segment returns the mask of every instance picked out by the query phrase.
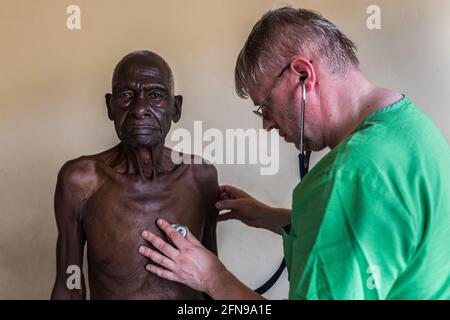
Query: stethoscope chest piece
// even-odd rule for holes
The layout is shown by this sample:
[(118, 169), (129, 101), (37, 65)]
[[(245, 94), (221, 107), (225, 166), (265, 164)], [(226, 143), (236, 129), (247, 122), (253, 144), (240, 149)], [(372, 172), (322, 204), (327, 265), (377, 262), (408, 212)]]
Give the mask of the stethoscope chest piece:
[(188, 231), (187, 227), (179, 224), (172, 224), (171, 226), (181, 235), (182, 235), (185, 239), (188, 233)]

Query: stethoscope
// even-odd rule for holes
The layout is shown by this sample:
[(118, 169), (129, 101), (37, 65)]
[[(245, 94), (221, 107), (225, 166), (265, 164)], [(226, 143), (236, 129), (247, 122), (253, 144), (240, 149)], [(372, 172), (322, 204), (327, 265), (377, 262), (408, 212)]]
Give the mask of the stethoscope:
[[(299, 170), (301, 181), (308, 172), (309, 168), (309, 163), (311, 151), (305, 151), (304, 136), (305, 108), (306, 102), (306, 88), (305, 84), (306, 76), (302, 76), (300, 79), (300, 84), (302, 88), (301, 108), (300, 123), (300, 142), (299, 147), (300, 151), (298, 156), (299, 166)], [(261, 295), (267, 292), (276, 282), (279, 278), (286, 267), (286, 262), (283, 257), (281, 264), (273, 275), (262, 285), (253, 291)]]
[[(300, 84), (302, 87), (301, 110), (300, 121), (300, 142), (299, 147), (300, 151), (298, 156), (299, 166), (299, 170), (301, 181), (308, 172), (309, 168), (309, 163), (311, 151), (305, 151), (304, 136), (305, 108), (306, 100), (306, 88), (305, 84), (306, 76), (302, 76), (300, 79)], [(276, 272), (261, 286), (254, 290), (257, 293), (261, 295), (267, 292), (276, 282), (279, 278), (286, 267), (286, 262), (284, 258), (283, 258), (281, 263)], [(177, 224), (172, 224), (173, 228), (184, 237), (186, 237), (188, 232), (187, 227)]]

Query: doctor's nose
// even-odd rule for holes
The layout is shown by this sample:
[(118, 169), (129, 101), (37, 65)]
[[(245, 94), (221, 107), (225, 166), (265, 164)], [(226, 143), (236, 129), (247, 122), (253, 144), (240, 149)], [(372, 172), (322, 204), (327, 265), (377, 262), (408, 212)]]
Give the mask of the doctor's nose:
[(267, 131), (271, 131), (272, 129), (276, 129), (277, 127), (276, 128), (276, 124), (273, 120), (267, 119), (263, 119), (263, 129)]

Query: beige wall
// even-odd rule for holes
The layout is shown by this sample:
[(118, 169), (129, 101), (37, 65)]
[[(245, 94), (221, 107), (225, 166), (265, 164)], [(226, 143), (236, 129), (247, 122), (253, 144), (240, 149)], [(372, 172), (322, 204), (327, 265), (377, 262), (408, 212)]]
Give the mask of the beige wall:
[[(84, 0), (0, 0), (0, 7), (0, 232), (0, 298), (29, 298), (46, 299), (50, 295), (55, 273), (55, 250), (56, 230), (53, 214), (53, 194), (57, 172), (64, 162), (83, 154), (96, 153), (117, 143), (112, 124), (107, 120), (103, 98), (104, 93), (109, 90), (110, 78), (115, 63), (127, 52), (144, 48), (154, 50), (167, 59), (173, 68), (176, 81), (176, 91), (185, 96), (184, 113), (181, 122), (174, 127), (192, 128), (194, 120), (203, 120), (204, 128), (246, 128), (259, 127), (260, 123), (250, 112), (251, 102), (237, 99), (233, 89), (233, 72), (235, 59), (251, 28), (263, 12), (277, 3), (267, 0), (156, 0), (152, 1)], [(339, 26), (358, 44), (362, 68), (373, 82), (406, 93), (430, 115), (450, 141), (450, 113), (448, 103), (450, 99), (450, 4), (449, 0), (411, 1), (289, 1), (293, 5), (318, 10)], [(239, 278), (252, 287), (257, 286), (272, 272), (282, 256), (281, 238), (263, 231), (251, 230), (238, 223), (230, 222), (219, 225), (219, 248), (222, 259)], [(236, 184), (273, 205), (290, 207), (290, 192), (297, 182), (296, 152), (291, 146), (281, 145), (280, 173), (276, 176), (260, 176), (258, 166), (218, 166), (220, 183)], [(74, 2), (82, 8), (82, 31), (69, 31), (66, 27), (66, 7)], [(369, 31), (366, 26), (366, 7), (371, 4), (381, 5), (382, 30)], [(279, 299), (287, 297), (287, 282), (285, 273), (282, 281), (266, 296)]]

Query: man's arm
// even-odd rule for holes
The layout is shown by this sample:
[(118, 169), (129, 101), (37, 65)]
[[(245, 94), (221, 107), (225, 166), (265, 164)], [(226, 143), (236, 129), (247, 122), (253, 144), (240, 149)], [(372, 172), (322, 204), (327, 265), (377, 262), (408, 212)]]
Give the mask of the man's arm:
[(220, 191), (218, 183), (217, 171), (215, 167), (211, 165), (205, 165), (202, 174), (202, 181), (203, 179), (202, 187), (204, 196), (206, 220), (203, 232), (202, 243), (206, 248), (216, 255), (218, 254), (217, 249), (217, 241), (216, 230), (217, 224), (218, 210), (215, 206), (216, 201), (220, 198)]
[(67, 299), (80, 300), (86, 298), (84, 277), (82, 272), (83, 264), (83, 257), (84, 245), (86, 240), (84, 234), (82, 226), (82, 209), (87, 197), (87, 185), (92, 182), (89, 178), (88, 169), (84, 161), (77, 162), (75, 160), (64, 165), (58, 175), (54, 201), (55, 215), (58, 230), (57, 249), (57, 273), (55, 282), (51, 296), (51, 299)]
[(229, 211), (220, 215), (218, 219), (220, 221), (224, 221), (234, 219), (239, 220), (245, 224), (252, 227), (265, 229), (281, 235), (283, 232), (283, 227), (290, 224), (291, 216), (291, 210), (271, 207), (259, 201), (241, 189), (228, 185), (224, 185), (220, 187), (220, 201), (216, 202), (216, 207), (220, 210), (229, 210)]
[(206, 291), (209, 296), (213, 299), (218, 300), (265, 300), (265, 298), (261, 295), (249, 288), (235, 277), (231, 272), (224, 268), (223, 267), (222, 272), (215, 272), (212, 276), (213, 280), (208, 282), (210, 283)]
[[(201, 242), (203, 246), (217, 256), (218, 255), (217, 244), (217, 224), (218, 210), (215, 206), (216, 200), (217, 202), (220, 196), (220, 191), (218, 183), (217, 171), (215, 166), (203, 164), (200, 172), (198, 175), (201, 191), (203, 195), (206, 217), (202, 240)], [(207, 299), (211, 298), (205, 294)]]
[(281, 235), (283, 234), (283, 227), (284, 227), (290, 224), (291, 220), (291, 211), (290, 209), (278, 208), (271, 208), (270, 212), (267, 215), (269, 223), (269, 227), (267, 228), (268, 230), (278, 234)]

